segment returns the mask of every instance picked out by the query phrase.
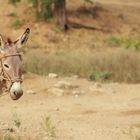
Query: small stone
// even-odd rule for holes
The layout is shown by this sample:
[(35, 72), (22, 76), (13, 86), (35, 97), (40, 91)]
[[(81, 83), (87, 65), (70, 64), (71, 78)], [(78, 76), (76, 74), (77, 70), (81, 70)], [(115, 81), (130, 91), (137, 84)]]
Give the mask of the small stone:
[(36, 94), (36, 92), (32, 90), (27, 90), (26, 93), (29, 94)]
[(75, 96), (76, 98), (80, 96), (76, 94)]
[(78, 88), (78, 85), (74, 85), (66, 81), (60, 81), (54, 85), (54, 87), (64, 89), (71, 89)]
[(58, 78), (58, 75), (55, 73), (49, 73), (48, 76), (50, 78)]
[(82, 90), (76, 90), (71, 93), (74, 95), (79, 95), (77, 96), (82, 95), (86, 93)]

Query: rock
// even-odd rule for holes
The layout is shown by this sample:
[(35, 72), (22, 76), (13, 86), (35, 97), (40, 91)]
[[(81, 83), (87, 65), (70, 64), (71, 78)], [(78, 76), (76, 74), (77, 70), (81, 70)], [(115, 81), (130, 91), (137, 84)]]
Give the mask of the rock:
[(68, 89), (73, 89), (78, 88), (78, 85), (71, 84), (70, 82), (64, 81), (60, 81), (54, 85), (55, 88)]
[(55, 73), (49, 73), (48, 76), (50, 78), (58, 78), (58, 75)]
[(80, 77), (78, 75), (74, 75), (70, 77), (73, 77), (71, 78), (77, 79)]
[(77, 96), (85, 94), (86, 93), (82, 90), (75, 90), (71, 93), (76, 96), (77, 94)]
[(57, 88), (52, 88), (48, 90), (50, 93), (56, 96), (60, 97), (64, 95), (64, 90)]
[(76, 94), (75, 96), (76, 98), (80, 96)]
[(29, 94), (36, 94), (36, 92), (32, 90), (27, 90), (26, 93)]

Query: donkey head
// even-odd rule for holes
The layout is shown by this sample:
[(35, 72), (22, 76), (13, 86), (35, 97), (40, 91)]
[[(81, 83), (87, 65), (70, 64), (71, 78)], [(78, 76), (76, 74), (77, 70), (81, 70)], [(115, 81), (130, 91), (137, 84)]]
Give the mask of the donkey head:
[(21, 87), (22, 78), (22, 74), (23, 68), (22, 70), (23, 63), (22, 58), (19, 52), (19, 49), (27, 42), (30, 31), (30, 30), (28, 27), (21, 37), (19, 37), (16, 41), (12, 42), (9, 38), (5, 41), (1, 35), (0, 36), (0, 54), (2, 55), (1, 60), (1, 66), (3, 73), (2, 73), (5, 80), (5, 82), (9, 92), (10, 92), (10, 95), (13, 100), (17, 100), (18, 99), (23, 95), (23, 91)]

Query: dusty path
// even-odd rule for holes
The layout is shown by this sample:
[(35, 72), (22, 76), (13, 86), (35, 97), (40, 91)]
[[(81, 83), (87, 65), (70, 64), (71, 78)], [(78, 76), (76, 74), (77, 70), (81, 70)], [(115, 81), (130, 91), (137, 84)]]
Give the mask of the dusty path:
[[(66, 78), (51, 79), (44, 77), (38, 77), (34, 78), (31, 76), (26, 76), (27, 79), (24, 84), (28, 93), (25, 93), (23, 97), (17, 102), (11, 101), (9, 97), (7, 96), (0, 98), (0, 120), (1, 128), (15, 128), (14, 119), (15, 121), (14, 114), (16, 114), (20, 118), (21, 124), (20, 128), (13, 133), (9, 133), (12, 135), (14, 134), (21, 137), (23, 139), (38, 139), (45, 140), (49, 139), (66, 140), (86, 140), (84, 139), (93, 140), (103, 140), (101, 139), (110, 140), (136, 140), (140, 136), (139, 132), (140, 128), (140, 85), (115, 84), (102, 84), (90, 82), (84, 79)], [(78, 86), (74, 88), (70, 89), (58, 88), (63, 89), (64, 93), (70, 91), (68, 95), (67, 94), (59, 95), (54, 95), (50, 92), (53, 87), (58, 83), (58, 81), (68, 82)], [(55, 126), (55, 130), (45, 129), (41, 126), (41, 122), (43, 121), (42, 117), (49, 117), (51, 121), (51, 125)], [(82, 91), (81, 94), (72, 94), (74, 90)], [(52, 133), (55, 132), (56, 136), (49, 137), (47, 133)], [(28, 89), (33, 90), (31, 94)]]

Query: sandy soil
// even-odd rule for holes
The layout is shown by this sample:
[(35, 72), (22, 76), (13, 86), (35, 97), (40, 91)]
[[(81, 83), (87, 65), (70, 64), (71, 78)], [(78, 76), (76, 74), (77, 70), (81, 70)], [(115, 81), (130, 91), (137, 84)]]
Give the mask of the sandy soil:
[[(16, 101), (12, 101), (8, 95), (0, 98), (0, 122), (1, 134), (7, 134), (14, 135), (18, 136), (23, 139), (35, 139), (45, 140), (49, 139), (66, 140), (86, 140), (84, 139), (93, 140), (93, 139), (100, 140), (104, 139), (107, 140), (136, 140), (140, 137), (139, 133), (140, 127), (140, 93), (140, 85), (138, 84), (135, 85), (129, 84), (110, 83), (106, 84), (91, 82), (87, 80), (73, 77), (61, 78), (55, 78), (41, 77), (31, 74), (27, 74), (25, 77), (26, 79), (23, 85), (25, 91), (24, 95), (20, 100)], [(45, 117), (49, 117), (51, 121), (51, 126), (55, 126), (55, 130), (51, 130), (50, 127), (44, 129), (41, 124)], [(18, 117), (21, 123), (20, 128), (16, 128), (16, 124), (14, 122)], [(10, 132), (2, 130), (8, 128), (13, 128), (16, 132)], [(63, 86), (59, 83), (64, 83), (69, 86)], [(55, 136), (50, 136), (54, 131)], [(13, 117), (15, 113), (17, 117)], [(54, 88), (57, 93), (54, 93)]]
[[(30, 74), (26, 74), (23, 85), (25, 92), (23, 97), (17, 101), (12, 101), (8, 95), (6, 96), (0, 97), (0, 135), (9, 135), (19, 137), (23, 140), (48, 140), (52, 139), (61, 140), (140, 140), (140, 84), (109, 83), (107, 84), (92, 82), (84, 79), (76, 78), (75, 76), (71, 77), (51, 78)], [(32, 28), (32, 31), (29, 43), (30, 45), (44, 47), (41, 51), (45, 48), (53, 50), (65, 48), (70, 44), (70, 47), (75, 49), (78, 46), (82, 46), (84, 49), (88, 46), (93, 45), (92, 43), (97, 41), (98, 42), (102, 41), (108, 36), (108, 32), (102, 32), (94, 30), (89, 30), (82, 28), (78, 30), (71, 30), (68, 37), (62, 33), (53, 28), (51, 28), (53, 25), (41, 23), (33, 23), (32, 15), (26, 13), (25, 10), (30, 5), (26, 5), (26, 1), (24, 1), (17, 7), (7, 5), (7, 1), (0, 0), (0, 32), (5, 35), (10, 35), (13, 39), (20, 35), (27, 26)], [(69, 9), (75, 9), (69, 11), (69, 20), (76, 22), (85, 23), (85, 25), (97, 27), (99, 28), (110, 29), (109, 35), (118, 34), (126, 36), (132, 36), (140, 33), (140, 20), (139, 16), (140, 12), (140, 4), (139, 0), (96, 0), (97, 5), (89, 10), (82, 8), (84, 4), (83, 3), (79, 4), (79, 0), (71, 0), (72, 2), (68, 3)], [(9, 16), (9, 13), (17, 12), (18, 18), (25, 18), (26, 20), (24, 25), (19, 29), (14, 29), (10, 26), (15, 19)], [(51, 121), (49, 124), (42, 121), (44, 117), (49, 117)], [(17, 128), (17, 121), (21, 123), (19, 128)], [(47, 125), (45, 130), (41, 124)], [(90, 13), (96, 8), (96, 13)], [(15, 132), (9, 132), (12, 128)], [(78, 10), (73, 8), (79, 6)], [(79, 14), (83, 11), (83, 15)], [(88, 7), (88, 4), (84, 5)]]

